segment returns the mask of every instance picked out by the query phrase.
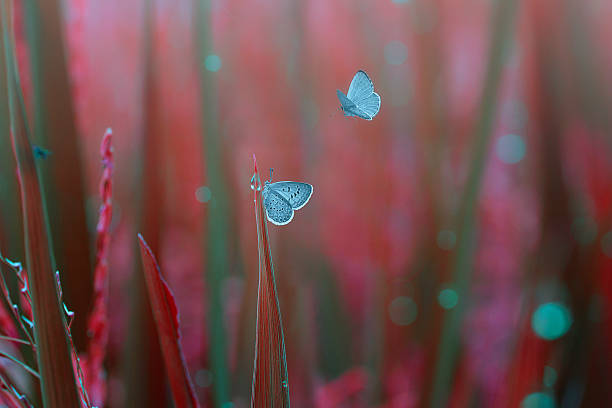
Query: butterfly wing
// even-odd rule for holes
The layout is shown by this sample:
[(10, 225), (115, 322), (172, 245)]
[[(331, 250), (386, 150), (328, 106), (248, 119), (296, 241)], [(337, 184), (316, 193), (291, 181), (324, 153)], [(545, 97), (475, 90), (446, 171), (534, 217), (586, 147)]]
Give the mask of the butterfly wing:
[(264, 198), (263, 203), (266, 210), (267, 217), (269, 221), (276, 225), (286, 225), (293, 219), (294, 211), (290, 203), (280, 194), (272, 189), (269, 184), (266, 184), (262, 193)]
[(360, 70), (355, 75), (352, 80), (348, 91), (347, 96), (354, 104), (359, 105), (359, 101), (363, 100), (367, 98), (374, 93), (374, 86), (372, 81), (364, 71)]
[(289, 202), (293, 210), (297, 210), (303, 207), (309, 200), (313, 192), (313, 186), (307, 183), (288, 181), (282, 181), (269, 184), (269, 188), (280, 195)]
[(377, 115), (380, 109), (381, 99), (379, 95), (374, 92), (374, 87), (372, 81), (365, 72), (360, 70), (355, 75), (350, 85), (347, 97), (354, 105), (350, 107), (349, 112), (351, 114), (367, 120), (372, 120), (373, 117)]
[(364, 114), (368, 118), (364, 118), (370, 120), (377, 115), (380, 109), (381, 103), (381, 99), (379, 95), (374, 92), (367, 98), (360, 102), (357, 106), (357, 110)]
[(349, 99), (347, 97), (344, 93), (339, 90), (337, 90), (337, 95), (340, 102), (342, 106), (342, 108), (345, 113), (346, 114), (351, 115), (351, 111), (353, 111), (356, 107), (356, 105)]

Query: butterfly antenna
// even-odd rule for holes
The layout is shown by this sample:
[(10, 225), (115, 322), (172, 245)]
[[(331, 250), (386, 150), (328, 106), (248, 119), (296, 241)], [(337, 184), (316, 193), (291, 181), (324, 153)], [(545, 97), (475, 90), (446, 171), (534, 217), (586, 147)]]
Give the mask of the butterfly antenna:
[(270, 181), (272, 181), (273, 169), (274, 168), (270, 168)]

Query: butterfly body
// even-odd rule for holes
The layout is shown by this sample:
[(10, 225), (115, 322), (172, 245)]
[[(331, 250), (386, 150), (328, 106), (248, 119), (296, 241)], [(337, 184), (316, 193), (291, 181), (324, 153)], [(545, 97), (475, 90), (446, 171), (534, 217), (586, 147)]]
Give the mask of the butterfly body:
[(346, 95), (341, 91), (337, 89), (337, 95), (345, 116), (355, 116), (366, 120), (370, 120), (377, 115), (380, 109), (381, 99), (379, 95), (374, 90), (373, 83), (366, 73), (360, 70), (355, 75), (352, 80)]
[(277, 225), (286, 225), (293, 219), (295, 210), (302, 208), (309, 200), (312, 195), (313, 190), (313, 186), (307, 183), (288, 181), (272, 182), (266, 181), (262, 192), (263, 198), (263, 204), (266, 210), (268, 220)]

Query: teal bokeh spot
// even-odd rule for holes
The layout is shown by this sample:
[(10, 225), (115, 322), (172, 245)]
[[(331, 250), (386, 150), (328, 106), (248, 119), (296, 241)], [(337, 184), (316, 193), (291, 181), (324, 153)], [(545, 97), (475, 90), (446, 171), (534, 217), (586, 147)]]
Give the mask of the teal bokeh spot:
[(526, 396), (521, 403), (521, 408), (555, 408), (555, 403), (554, 399), (551, 395), (541, 392), (536, 392)]
[(456, 243), (456, 235), (454, 231), (448, 230), (441, 230), (437, 236), (437, 243), (440, 248), (446, 250), (452, 250)]
[(212, 72), (216, 72), (221, 68), (222, 64), (221, 58), (217, 55), (213, 54), (209, 54), (205, 59), (204, 65), (207, 70)]
[(206, 186), (201, 186), (195, 191), (196, 200), (202, 203), (204, 203), (208, 202), (211, 198), (212, 194), (210, 188)]
[(456, 291), (448, 288), (441, 291), (438, 296), (438, 301), (441, 307), (448, 310), (453, 308), (457, 305), (458, 301), (458, 295)]
[(546, 387), (553, 387), (557, 379), (557, 371), (553, 368), (549, 366), (545, 366), (544, 368), (543, 379), (543, 385)]
[(398, 4), (408, 3), (412, 0), (392, 0), (392, 2)]
[(533, 314), (531, 322), (532, 328), (538, 337), (548, 340), (554, 340), (564, 335), (569, 329), (572, 323), (572, 318), (569, 310), (563, 304), (556, 302), (551, 302), (540, 305)]
[(401, 65), (406, 61), (408, 52), (405, 44), (399, 41), (391, 41), (385, 45), (384, 50), (384, 54), (386, 62), (392, 65)]
[(409, 297), (405, 296), (399, 296), (392, 301), (389, 306), (388, 310), (391, 321), (397, 325), (401, 326), (405, 326), (413, 323), (416, 319), (418, 311), (416, 303)]
[(514, 134), (507, 134), (498, 139), (496, 147), (496, 152), (501, 161), (505, 163), (512, 164), (517, 163), (523, 159), (526, 153), (526, 145), (522, 137)]

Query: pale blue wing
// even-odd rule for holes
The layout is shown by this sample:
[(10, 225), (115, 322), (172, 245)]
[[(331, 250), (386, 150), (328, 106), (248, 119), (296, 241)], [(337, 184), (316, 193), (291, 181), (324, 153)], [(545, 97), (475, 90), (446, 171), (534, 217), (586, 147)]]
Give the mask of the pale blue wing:
[(345, 111), (345, 116), (356, 116), (366, 120), (372, 121), (372, 117), (360, 109), (356, 107), (355, 108), (349, 111)]
[(377, 115), (380, 109), (381, 104), (381, 100), (380, 96), (376, 93), (372, 93), (369, 97), (361, 101), (357, 105), (357, 111), (361, 111), (364, 115), (369, 117), (369, 121), (370, 120)]
[(347, 97), (344, 93), (339, 90), (337, 90), (337, 95), (340, 102), (344, 111), (351, 110), (349, 109), (354, 109), (356, 106), (351, 100), (347, 98)]
[(360, 70), (355, 75), (350, 84), (347, 96), (353, 103), (359, 106), (359, 102), (369, 97), (373, 94), (374, 90), (374, 86), (372, 81), (364, 71)]
[(288, 181), (282, 181), (269, 184), (269, 188), (273, 191), (279, 194), (290, 203), (291, 207), (295, 210), (302, 208), (309, 200), (313, 192), (313, 186), (307, 183)]
[(265, 207), (268, 220), (277, 225), (286, 225), (293, 219), (294, 213), (290, 203), (278, 193), (272, 190), (267, 182), (262, 193), (264, 198), (263, 203), (264, 207)]

